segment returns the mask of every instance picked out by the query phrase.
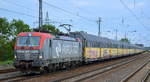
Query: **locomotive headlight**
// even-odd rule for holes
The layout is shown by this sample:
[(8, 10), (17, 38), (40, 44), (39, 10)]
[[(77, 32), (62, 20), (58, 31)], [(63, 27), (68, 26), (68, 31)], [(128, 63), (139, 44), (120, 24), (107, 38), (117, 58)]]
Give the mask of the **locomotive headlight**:
[(41, 55), (40, 54), (39, 59), (42, 59), (44, 57)]
[(15, 60), (17, 58), (15, 54), (14, 56)]
[(43, 57), (43, 53), (42, 51), (39, 55), (39, 59), (42, 59)]

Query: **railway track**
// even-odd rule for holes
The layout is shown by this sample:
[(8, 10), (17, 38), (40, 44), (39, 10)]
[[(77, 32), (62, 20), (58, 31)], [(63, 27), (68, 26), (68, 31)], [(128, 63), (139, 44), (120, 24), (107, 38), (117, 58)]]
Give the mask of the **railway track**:
[(12, 72), (1, 74), (0, 75), (0, 81), (4, 81), (9, 79), (19, 77), (23, 75), (24, 75), (24, 74), (18, 71), (14, 72)]
[(16, 77), (21, 75), (23, 74), (14, 68), (6, 68), (8, 69), (4, 69), (0, 70), (0, 81), (7, 79)]
[[(122, 78), (121, 82), (126, 82), (131, 78), (137, 73), (150, 62), (150, 60), (149, 60), (144, 63), (138, 68), (134, 71), (128, 75), (123, 79)], [(147, 78), (147, 76), (144, 77)], [(148, 75), (149, 75), (149, 74), (148, 73)], [(144, 80), (144, 82), (145, 82), (145, 81)]]
[[(136, 55), (138, 56), (134, 56), (130, 58), (130, 57), (126, 59), (124, 59), (120, 61), (113, 64), (106, 65), (95, 69), (94, 70), (90, 70), (85, 72), (83, 72), (79, 74), (75, 74), (71, 76), (67, 76), (67, 75), (63, 77), (55, 77), (59, 79), (54, 79), (49, 81), (53, 81), (56, 82), (63, 81), (61, 82), (65, 81), (63, 82), (70, 81), (68, 82), (72, 81), (70, 82), (74, 81), (78, 82), (76, 81), (81, 81), (86, 79), (90, 77), (90, 78), (96, 76), (96, 75), (104, 73), (115, 68), (119, 68), (117, 67), (127, 64), (131, 62), (139, 59), (143, 57), (144, 56)], [(50, 74), (52, 73), (48, 74), (38, 75), (26, 75), (22, 74), (19, 76), (6, 78), (1, 80), (0, 81), (9, 81), (13, 82), (27, 80), (35, 78), (35, 79), (39, 77), (40, 79), (42, 75), (43, 76), (46, 76), (55, 74), (55, 73)], [(59, 72), (56, 72), (56, 75), (58, 73), (59, 75)], [(64, 72), (63, 70), (62, 72)]]
[(32, 75), (21, 74), (21, 75), (14, 77), (12, 77), (0, 80), (0, 81), (11, 82), (17, 82), (29, 79), (33, 78), (40, 77), (40, 75), (37, 75), (33, 74), (35, 75), (30, 74)]
[(122, 61), (118, 63), (116, 63), (112, 65), (101, 67), (97, 69), (89, 71), (79, 74), (67, 77), (66, 77), (59, 79), (53, 81), (55, 82), (79, 82), (87, 79), (88, 78), (94, 77), (95, 76), (106, 72), (121, 66), (129, 63), (140, 58), (136, 57), (132, 58), (134, 59), (129, 59)]
[[(14, 73), (13, 72), (11, 73), (6, 73), (5, 75), (1, 75), (2, 77), (1, 76), (0, 81), (4, 81), (9, 82), (9, 81), (13, 82), (26, 80), (38, 77), (42, 76), (40, 75), (31, 75), (33, 74), (29, 75), (26, 75), (22, 73), (18, 72)], [(105, 66), (101, 68), (98, 69), (102, 69), (107, 67), (107, 69), (111, 69), (109, 67), (111, 66)], [(133, 60), (130, 61), (132, 61), (136, 59), (138, 57), (135, 56)], [(123, 61), (127, 61), (127, 59), (124, 60), (123, 58)], [(48, 74), (43, 74), (46, 75), (50, 75)], [(122, 62), (122, 61), (121, 60), (121, 62)], [(116, 62), (116, 64), (117, 64), (117, 63)], [(118, 62), (118, 64), (119, 64), (119, 63)], [(105, 69), (105, 71), (106, 71), (106, 70)], [(59, 80), (58, 79), (58, 81), (59, 81)]]
[(17, 70), (13, 68), (10, 68), (6, 69), (0, 70), (0, 74), (8, 73), (12, 72), (16, 72)]
[(146, 73), (144, 77), (142, 78), (141, 82), (148, 82), (148, 78), (150, 78), (150, 68)]

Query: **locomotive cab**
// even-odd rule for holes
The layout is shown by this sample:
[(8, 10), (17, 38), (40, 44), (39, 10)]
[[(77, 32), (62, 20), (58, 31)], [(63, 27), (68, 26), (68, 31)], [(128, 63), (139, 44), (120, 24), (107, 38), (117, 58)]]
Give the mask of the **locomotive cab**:
[[(40, 55), (40, 49), (37, 48), (40, 46), (40, 37), (38, 36), (19, 36), (17, 40), (17, 42), (16, 47), (20, 47), (20, 49), (16, 49), (15, 53), (16, 52), (15, 58), (19, 59), (20, 60), (29, 60), (36, 59), (28, 56), (32, 55), (30, 54), (34, 54), (35, 56), (39, 56), (37, 57), (36, 58), (40, 57), (38, 58), (42, 58), (42, 55)], [(25, 57), (23, 58), (24, 57), (19, 57), (19, 54), (22, 54), (20, 53), (24, 54)], [(24, 49), (27, 48), (29, 49)]]
[(50, 51), (50, 46), (46, 46), (46, 45), (50, 45), (51, 44), (50, 42), (52, 38), (53, 38), (55, 37), (49, 34), (36, 32), (26, 32), (24, 33), (20, 33), (17, 38), (15, 46), (15, 51), (14, 55), (15, 59), (14, 66), (20, 70), (24, 72), (27, 71), (32, 70), (30, 71), (35, 70), (41, 70), (41, 67), (44, 67), (46, 63), (46, 58), (48, 58)]

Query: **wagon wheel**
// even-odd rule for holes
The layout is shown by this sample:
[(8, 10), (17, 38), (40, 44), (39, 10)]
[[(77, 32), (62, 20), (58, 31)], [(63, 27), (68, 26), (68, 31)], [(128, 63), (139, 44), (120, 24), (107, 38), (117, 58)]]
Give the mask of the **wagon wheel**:
[(55, 64), (51, 64), (49, 65), (48, 66), (48, 72), (50, 73), (51, 72), (55, 72), (56, 71), (56, 67)]

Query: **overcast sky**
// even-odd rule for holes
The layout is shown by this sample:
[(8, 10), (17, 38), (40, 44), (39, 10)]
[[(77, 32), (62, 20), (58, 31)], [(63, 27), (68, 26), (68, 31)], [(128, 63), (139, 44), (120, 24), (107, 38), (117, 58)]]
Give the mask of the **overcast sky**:
[[(80, 31), (82, 30), (87, 32), (91, 34), (97, 35), (98, 30), (98, 26), (96, 22), (98, 20), (98, 16), (102, 18), (101, 26), (101, 30), (102, 36), (107, 37), (113, 39), (115, 39), (115, 29), (119, 30), (118, 31), (118, 39), (123, 38), (126, 32), (128, 38), (130, 39), (132, 43), (142, 43), (146, 45), (146, 46), (150, 46), (150, 39), (148, 35), (150, 35), (150, 27), (149, 29), (150, 23), (150, 19), (149, 15), (150, 11), (150, 1), (148, 0), (135, 0), (135, 4), (133, 0), (122, 0), (125, 4), (127, 7), (124, 7), (120, 0), (42, 0), (44, 1), (43, 6), (44, 18), (45, 20), (45, 15), (48, 11), (50, 20), (59, 22), (57, 23), (52, 23), (57, 26), (61, 23), (61, 24), (66, 23), (71, 24), (73, 25), (72, 30), (73, 31)], [(0, 5), (0, 17), (5, 17), (9, 19), (10, 22), (13, 18), (16, 19), (20, 19), (31, 26), (33, 28), (37, 27), (38, 25), (37, 20), (38, 22), (38, 0), (1, 0)], [(127, 8), (128, 7), (133, 13), (130, 12)], [(51, 4), (51, 5), (44, 4), (46, 3), (44, 2)], [(68, 12), (64, 12), (62, 9), (63, 9), (67, 11)], [(63, 31), (64, 29), (62, 28), (58, 28)], [(135, 13), (136, 17), (132, 15)], [(57, 7), (62, 8), (61, 9), (56, 8)], [(20, 11), (20, 14), (16, 14), (19, 13)], [(137, 32), (132, 32), (135, 31)]]

